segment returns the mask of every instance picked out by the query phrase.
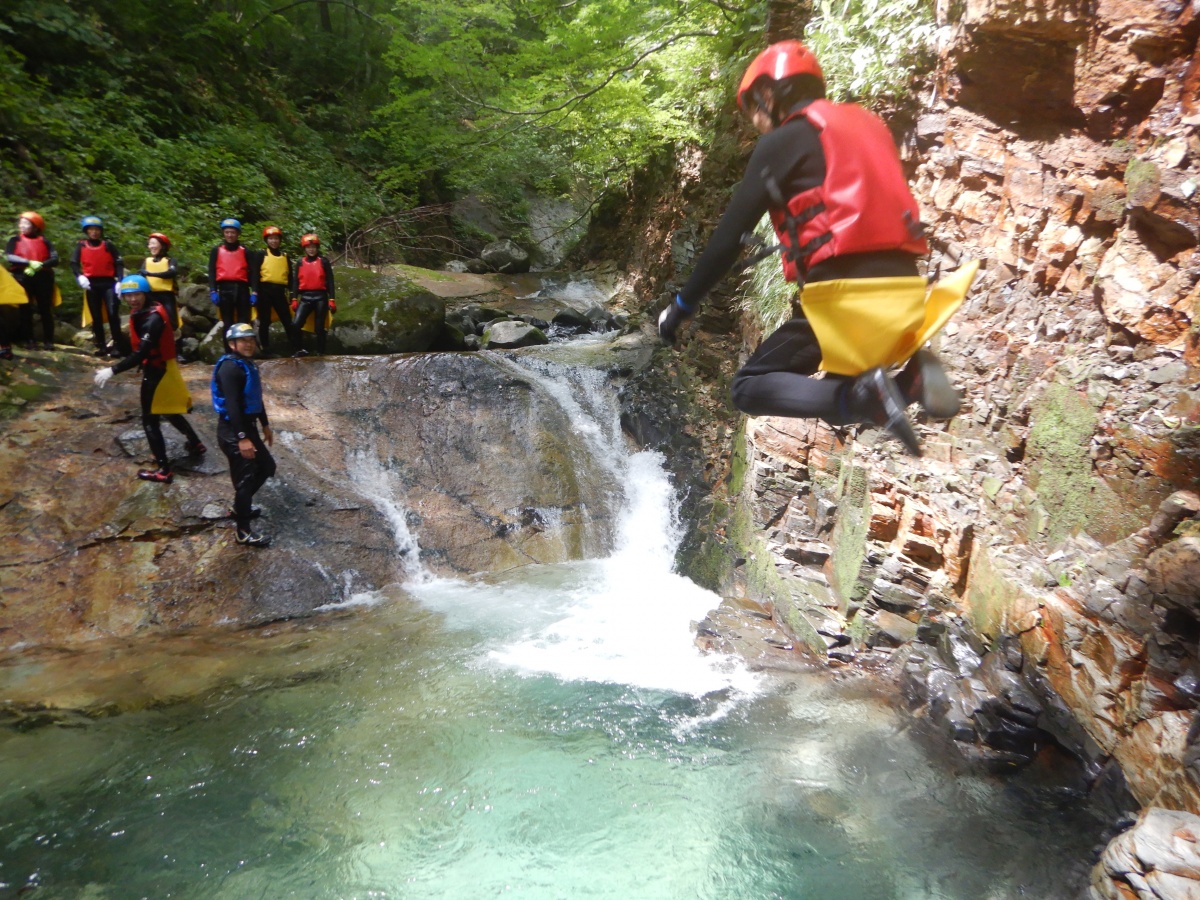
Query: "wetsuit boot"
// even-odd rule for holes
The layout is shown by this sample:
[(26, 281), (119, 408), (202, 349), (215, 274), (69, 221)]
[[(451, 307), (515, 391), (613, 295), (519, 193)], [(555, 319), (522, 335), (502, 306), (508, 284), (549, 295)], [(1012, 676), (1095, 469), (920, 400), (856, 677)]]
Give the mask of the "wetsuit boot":
[(961, 397), (951, 384), (938, 357), (929, 349), (920, 349), (909, 361), (903, 370), (896, 376), (895, 381), (908, 403), (919, 403), (928, 416), (934, 419), (949, 419), (957, 414), (961, 406)]
[(922, 455), (919, 441), (905, 411), (908, 404), (905, 397), (896, 383), (881, 367), (875, 367), (846, 382), (839, 391), (839, 404), (849, 420), (882, 427), (898, 439), (910, 454), (917, 457)]

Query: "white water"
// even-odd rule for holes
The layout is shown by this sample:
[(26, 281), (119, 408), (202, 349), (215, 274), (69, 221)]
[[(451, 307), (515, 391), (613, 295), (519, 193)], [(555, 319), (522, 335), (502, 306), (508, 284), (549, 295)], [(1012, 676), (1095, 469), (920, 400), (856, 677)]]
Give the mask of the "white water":
[[(618, 506), (612, 554), (605, 558), (526, 567), (502, 576), (467, 579), (431, 578), (419, 562), (418, 536), (409, 529), (403, 498), (373, 449), (357, 450), (346, 460), (352, 481), (389, 520), (408, 576), (405, 588), (429, 608), (444, 614), (450, 627), (491, 633), (486, 661), (527, 674), (548, 674), (565, 681), (591, 681), (698, 696), (732, 688), (739, 697), (752, 696), (758, 681), (738, 660), (700, 652), (694, 642), (694, 624), (719, 604), (720, 598), (673, 571), (675, 554), (684, 531), (677, 515), (675, 494), (659, 453), (632, 452), (620, 428), (615, 392), (602, 373), (589, 369), (569, 369), (538, 358), (495, 356), (495, 364), (533, 384), (564, 411), (587, 461), (606, 475), (608, 500)], [(371, 602), (361, 595), (351, 602)]]

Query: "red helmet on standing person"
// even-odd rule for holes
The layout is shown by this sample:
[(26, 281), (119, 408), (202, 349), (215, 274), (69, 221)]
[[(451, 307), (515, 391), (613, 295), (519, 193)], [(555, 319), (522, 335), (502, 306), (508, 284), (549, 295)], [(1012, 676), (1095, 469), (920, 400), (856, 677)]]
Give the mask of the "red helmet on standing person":
[(763, 79), (773, 82), (800, 75), (811, 75), (824, 82), (823, 72), (814, 54), (801, 41), (787, 40), (773, 44), (760, 53), (752, 62), (744, 74), (737, 92), (737, 103), (744, 112), (749, 113), (751, 109), (749, 104), (755, 85)]
[(274, 226), (268, 226), (263, 229), (262, 234), (263, 239), (266, 240), (269, 236), (276, 235), (282, 238), (283, 234), (281, 228)]
[(45, 223), (43, 217), (38, 213), (31, 211), (24, 211), (17, 218), (23, 218), (29, 221), (35, 228), (39, 232), (43, 232), (45, 228)]
[(148, 239), (154, 239), (158, 240), (164, 250), (168, 250), (171, 245), (170, 239), (164, 234), (160, 232), (153, 232), (148, 235)]
[(314, 233), (309, 233), (302, 236), (300, 243), (302, 247), (306, 247), (310, 245), (314, 245), (319, 246), (321, 242), (318, 236)]

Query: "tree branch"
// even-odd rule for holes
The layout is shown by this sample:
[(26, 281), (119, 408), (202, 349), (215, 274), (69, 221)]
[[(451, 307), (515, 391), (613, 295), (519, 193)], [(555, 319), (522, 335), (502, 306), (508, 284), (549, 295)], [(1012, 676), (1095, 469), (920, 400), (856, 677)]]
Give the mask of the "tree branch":
[(495, 106), (467, 97), (456, 91), (462, 99), (482, 109), (514, 117), (540, 118), (578, 103), (598, 93), (619, 75), (632, 71), (647, 57), (686, 38), (699, 37), (715, 38), (721, 36), (716, 32), (703, 31), (681, 33), (665, 40), (643, 52), (630, 63), (612, 71), (599, 83), (588, 90), (570, 97), (558, 105), (539, 110), (510, 110)]
[(246, 29), (251, 32), (261, 25), (270, 18), (297, 6), (309, 3), (336, 3), (345, 7), (376, 24), (391, 30), (391, 26), (387, 25), (353, 4), (347, 0), (296, 0), (268, 12), (262, 16)]

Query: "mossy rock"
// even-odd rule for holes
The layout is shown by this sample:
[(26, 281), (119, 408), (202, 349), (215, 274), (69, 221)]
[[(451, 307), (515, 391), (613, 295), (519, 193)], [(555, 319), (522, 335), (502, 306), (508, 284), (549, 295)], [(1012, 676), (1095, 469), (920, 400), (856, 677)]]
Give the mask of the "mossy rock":
[(367, 270), (341, 267), (336, 270), (338, 307), (329, 336), (329, 352), (362, 355), (425, 351), (434, 346), (442, 336), (445, 313), (445, 301), (403, 276), (381, 274)]

